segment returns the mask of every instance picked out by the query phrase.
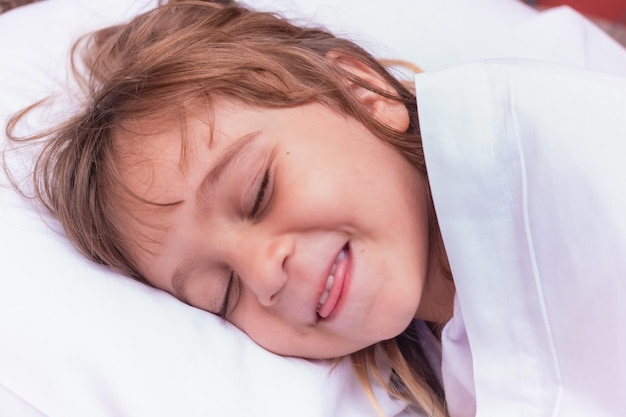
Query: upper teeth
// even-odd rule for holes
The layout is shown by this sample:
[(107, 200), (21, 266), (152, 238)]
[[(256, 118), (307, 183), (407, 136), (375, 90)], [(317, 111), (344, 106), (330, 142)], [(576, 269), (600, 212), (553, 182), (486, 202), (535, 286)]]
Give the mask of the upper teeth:
[(326, 283), (325, 290), (321, 296), (319, 300), (319, 303), (320, 307), (326, 302), (329, 294), (330, 290), (332, 287), (334, 281), (334, 277), (333, 275), (329, 275)]
[(318, 311), (323, 304), (327, 301), (329, 294), (334, 282), (334, 274), (336, 270), (337, 264), (340, 260), (344, 259), (346, 256), (345, 250), (342, 250), (338, 255), (332, 267), (329, 275), (327, 279), (325, 289), (319, 300), (318, 307)]

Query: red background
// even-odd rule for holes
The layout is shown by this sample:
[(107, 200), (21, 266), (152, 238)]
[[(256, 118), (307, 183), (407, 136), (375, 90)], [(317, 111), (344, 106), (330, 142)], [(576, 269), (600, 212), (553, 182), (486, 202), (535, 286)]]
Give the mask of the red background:
[(536, 3), (540, 8), (564, 5), (568, 5), (582, 13), (606, 19), (612, 22), (626, 23), (626, 0), (538, 0)]

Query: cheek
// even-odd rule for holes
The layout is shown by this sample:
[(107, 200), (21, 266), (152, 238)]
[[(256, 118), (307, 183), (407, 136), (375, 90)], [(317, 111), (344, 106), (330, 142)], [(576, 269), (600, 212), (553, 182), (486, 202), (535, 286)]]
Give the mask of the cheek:
[(287, 334), (287, 327), (285, 323), (280, 323), (278, 319), (254, 303), (244, 297), (238, 301), (237, 306), (228, 318), (229, 321), (249, 336), (255, 343), (268, 350), (278, 354), (283, 354), (284, 339), (292, 339), (293, 335)]
[(281, 221), (286, 222), (291, 214), (296, 215), (299, 220), (305, 220), (309, 223), (330, 220), (347, 209), (349, 205), (347, 190), (351, 189), (349, 183), (343, 179), (348, 175), (329, 170), (329, 167), (309, 165), (307, 167), (294, 165), (285, 167), (284, 172), (277, 173), (273, 200), (273, 204), (276, 210), (276, 214), (281, 216)]
[(268, 317), (263, 314), (259, 314), (255, 317), (246, 316), (246, 318), (233, 323), (242, 330), (257, 344), (263, 348), (273, 353), (284, 356), (309, 357), (307, 350), (304, 346), (303, 340), (307, 340), (307, 335), (296, 331), (285, 323), (280, 322), (274, 318)]
[(273, 353), (283, 356), (299, 357), (310, 359), (331, 359), (343, 356), (364, 348), (365, 344), (351, 340), (343, 334), (337, 335), (324, 329), (311, 325), (295, 326), (284, 320), (260, 310), (247, 308), (249, 309), (236, 310), (231, 319), (232, 323), (246, 333), (256, 344)]

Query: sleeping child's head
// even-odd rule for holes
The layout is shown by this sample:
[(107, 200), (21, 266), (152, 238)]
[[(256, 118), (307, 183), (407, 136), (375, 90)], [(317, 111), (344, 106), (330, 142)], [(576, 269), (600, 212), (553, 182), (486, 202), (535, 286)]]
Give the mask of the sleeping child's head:
[[(35, 180), (40, 198), (62, 223), (70, 239), (89, 258), (167, 292), (189, 304), (226, 318), (266, 349), (282, 355), (326, 359), (352, 354), (374, 359), (367, 349), (401, 335), (415, 317), (436, 323), (446, 316), (429, 302), (431, 278), (441, 276), (441, 255), (419, 135), (415, 97), (369, 54), (351, 42), (321, 30), (298, 27), (277, 16), (228, 5), (194, 2), (168, 5), (140, 16), (127, 24), (104, 29), (86, 38), (78, 48), (85, 57), (87, 102), (82, 111), (51, 134), (38, 161)], [(406, 397), (442, 415), (440, 388), (430, 380), (421, 399), (413, 392)], [(393, 360), (394, 352), (401, 356), (397, 347), (386, 349)]]

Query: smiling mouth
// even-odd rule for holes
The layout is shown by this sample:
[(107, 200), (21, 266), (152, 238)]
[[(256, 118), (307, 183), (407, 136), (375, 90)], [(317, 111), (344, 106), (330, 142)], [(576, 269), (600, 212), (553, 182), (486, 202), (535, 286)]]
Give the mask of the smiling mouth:
[(334, 310), (340, 297), (342, 291), (347, 269), (349, 250), (349, 246), (347, 243), (338, 254), (332, 266), (326, 281), (325, 288), (319, 299), (317, 306), (317, 313), (319, 317), (323, 319), (328, 317)]

